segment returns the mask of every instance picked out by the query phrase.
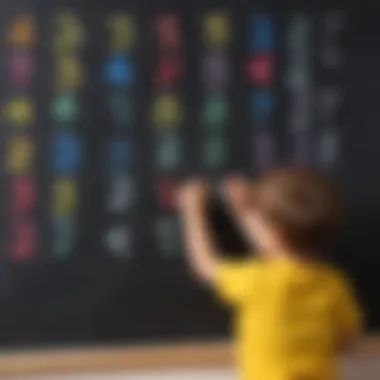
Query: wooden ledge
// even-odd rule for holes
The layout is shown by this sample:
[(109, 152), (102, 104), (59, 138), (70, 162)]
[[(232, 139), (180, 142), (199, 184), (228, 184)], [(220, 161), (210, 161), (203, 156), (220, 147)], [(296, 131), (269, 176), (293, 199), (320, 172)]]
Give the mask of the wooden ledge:
[[(153, 346), (105, 348), (101, 347), (74, 349), (61, 349), (39, 350), (24, 352), (4, 353), (0, 355), (0, 375), (29, 375), (39, 373), (62, 373), (116, 371), (121, 370), (137, 370), (172, 369), (198, 367), (226, 366), (232, 364), (231, 346), (227, 342), (204, 343), (185, 343), (177, 345), (169, 345)], [(363, 342), (355, 355), (359, 357), (380, 355), (380, 335), (367, 337)]]

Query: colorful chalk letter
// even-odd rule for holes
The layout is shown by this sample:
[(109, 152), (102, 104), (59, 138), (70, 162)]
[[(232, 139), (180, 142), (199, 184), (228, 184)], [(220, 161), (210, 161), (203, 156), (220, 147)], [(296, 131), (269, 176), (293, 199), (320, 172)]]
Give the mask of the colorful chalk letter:
[(215, 91), (219, 91), (226, 88), (227, 85), (230, 80), (230, 67), (228, 59), (222, 52), (212, 52), (207, 54), (204, 58), (202, 62), (202, 85), (206, 87), (208, 90)]
[(108, 152), (109, 156), (108, 167), (108, 172), (111, 177), (118, 176), (125, 173), (130, 166), (132, 162), (133, 154), (133, 148), (131, 144), (130, 140), (122, 140), (114, 139), (110, 141), (109, 146)]
[(321, 90), (318, 100), (318, 109), (320, 117), (320, 122), (327, 125), (333, 122), (334, 123), (337, 118), (339, 112), (340, 112), (343, 101), (343, 96), (340, 88), (336, 87), (326, 87)]
[(128, 55), (122, 54), (118, 54), (111, 57), (105, 62), (104, 69), (104, 78), (105, 82), (109, 85), (115, 86), (126, 87), (133, 85), (135, 81), (136, 77), (136, 71), (134, 61)]
[(109, 30), (109, 40), (108, 49), (114, 52), (118, 52), (118, 53), (131, 51), (135, 47), (137, 36), (135, 21), (133, 16), (127, 13), (115, 13), (110, 16), (107, 21), (108, 26)]
[(55, 86), (57, 90), (70, 90), (77, 89), (81, 87), (85, 84), (86, 76), (82, 61), (74, 53), (69, 55), (60, 55), (56, 57), (55, 80)]
[(330, 166), (334, 165), (338, 159), (339, 141), (338, 137), (337, 132), (333, 131), (325, 131), (322, 135), (320, 139), (320, 145), (319, 149), (320, 159), (323, 165)]
[(203, 124), (213, 128), (214, 127), (220, 127), (228, 121), (229, 111), (228, 107), (229, 105), (227, 100), (224, 96), (220, 95), (216, 95), (208, 98), (205, 102), (203, 106), (203, 110), (202, 119)]
[(12, 137), (8, 142), (6, 161), (6, 168), (9, 173), (14, 175), (18, 175), (25, 174), (30, 172), (34, 165), (35, 157), (35, 146), (32, 140), (26, 137), (20, 137)]
[(52, 189), (51, 208), (53, 216), (64, 216), (71, 215), (77, 210), (78, 204), (78, 188), (76, 182), (70, 179), (64, 178), (59, 178), (54, 180), (52, 184)]
[(225, 162), (227, 153), (224, 139), (221, 137), (216, 137), (205, 141), (203, 148), (203, 164), (205, 168), (210, 169), (219, 169)]
[(62, 130), (54, 133), (53, 138), (52, 167), (54, 172), (61, 174), (76, 174), (82, 163), (83, 157), (82, 144), (80, 138), (76, 134), (69, 131)]
[(180, 28), (180, 24), (178, 16), (171, 14), (163, 14), (157, 18), (156, 23), (156, 28), (157, 40), (159, 45), (162, 50), (169, 49), (173, 50), (177, 50), (180, 48), (182, 37)]
[(31, 178), (27, 177), (15, 177), (11, 179), (11, 200), (10, 211), (13, 217), (20, 215), (25, 215), (31, 212), (34, 208), (37, 200), (36, 195), (36, 185), (35, 181)]
[(131, 232), (129, 227), (125, 225), (118, 225), (110, 228), (107, 232), (104, 239), (106, 248), (109, 253), (117, 258), (127, 258), (131, 256), (131, 247), (132, 239)]
[(76, 238), (76, 222), (75, 218), (69, 215), (69, 216), (56, 217), (52, 219), (53, 233), (53, 238), (52, 249), (54, 258), (59, 259), (66, 259), (73, 251)]
[(62, 53), (69, 50), (78, 49), (82, 48), (86, 41), (86, 35), (83, 23), (75, 12), (65, 11), (57, 14), (56, 21), (57, 31), (53, 41), (54, 50), (58, 52)]
[(183, 69), (181, 60), (177, 57), (169, 57), (165, 58), (161, 58), (158, 63), (155, 74), (155, 85), (160, 88), (167, 88), (175, 85), (183, 73)]
[(315, 158), (316, 152), (316, 145), (315, 138), (310, 131), (306, 130), (302, 130), (304, 131), (299, 131), (294, 133), (293, 138), (294, 138), (293, 153), (294, 154), (293, 159), (295, 164), (314, 164), (316, 157)]
[(79, 110), (78, 95), (74, 93), (70, 92), (64, 93), (59, 94), (55, 95), (51, 105), (51, 113), (55, 121), (61, 123), (71, 123), (75, 122), (79, 114)]
[(276, 149), (274, 137), (271, 133), (267, 132), (263, 132), (258, 134), (254, 136), (254, 149), (255, 153), (254, 158), (254, 167), (261, 171), (267, 170), (273, 167), (275, 163), (276, 155), (275, 149)]
[(135, 199), (136, 193), (135, 184), (134, 180), (125, 175), (121, 175), (111, 180), (109, 193), (107, 201), (107, 211), (114, 214), (127, 212), (133, 204)]
[(251, 51), (258, 52), (267, 52), (275, 49), (274, 42), (274, 27), (272, 18), (266, 14), (254, 14), (251, 20), (250, 31), (250, 43)]
[(130, 96), (126, 94), (123, 90), (116, 90), (111, 93), (108, 101), (111, 117), (113, 121), (117, 127), (124, 127), (131, 124), (133, 121), (134, 114), (133, 113), (133, 101)]
[(17, 88), (21, 87), (25, 87), (29, 85), (31, 81), (31, 77), (34, 71), (34, 55), (30, 51), (18, 50), (13, 50), (10, 55), (10, 70), (9, 70), (11, 86)]
[(253, 84), (264, 86), (270, 86), (274, 81), (274, 56), (271, 54), (258, 54), (253, 57), (250, 61), (247, 68), (248, 77)]
[(5, 106), (4, 111), (4, 118), (9, 122), (15, 126), (20, 127), (25, 127), (29, 126), (35, 122), (36, 114), (35, 107), (33, 101), (29, 97), (25, 96), (21, 96), (9, 101)]
[(154, 104), (153, 111), (153, 123), (158, 127), (171, 127), (178, 126), (182, 121), (182, 106), (180, 100), (178, 96), (174, 94), (162, 94), (157, 97)]
[(257, 123), (263, 123), (268, 121), (273, 112), (275, 104), (274, 94), (269, 90), (263, 90), (254, 90), (251, 96), (251, 113), (252, 119)]
[(312, 126), (312, 122), (313, 114), (312, 110), (313, 102), (312, 94), (307, 91), (300, 91), (294, 93), (291, 99), (291, 106), (289, 110), (290, 128), (295, 131), (302, 130), (310, 129)]
[(175, 217), (163, 217), (158, 220), (155, 227), (160, 252), (165, 256), (172, 256), (178, 252), (179, 246), (179, 238), (178, 240), (179, 232), (178, 223)]
[(292, 17), (288, 30), (286, 39), (287, 41), (287, 49), (288, 71), (286, 75), (286, 81), (289, 88), (296, 90), (310, 86), (311, 79), (309, 74), (311, 69), (311, 61), (310, 63), (311, 56), (309, 53), (311, 38), (311, 19), (306, 15), (301, 13)]
[(20, 47), (32, 47), (36, 43), (37, 37), (37, 28), (36, 21), (34, 15), (26, 13), (23, 13), (16, 16), (11, 22), (7, 35), (7, 41), (12, 45)]
[(35, 225), (32, 221), (27, 218), (18, 218), (13, 220), (12, 225), (12, 239), (9, 246), (9, 252), (11, 260), (17, 262), (23, 262), (28, 261), (34, 258), (36, 254), (37, 242), (37, 230)]
[(203, 39), (205, 44), (210, 47), (219, 48), (227, 48), (231, 41), (231, 29), (229, 17), (227, 12), (221, 11), (215, 11), (207, 14), (203, 19)]
[(156, 186), (157, 195), (158, 201), (160, 205), (167, 209), (172, 209), (175, 207), (177, 199), (176, 198), (177, 190), (177, 185), (175, 180), (167, 177), (163, 177), (158, 179)]
[(180, 139), (175, 135), (170, 135), (162, 137), (158, 140), (156, 161), (157, 165), (160, 170), (174, 170), (178, 168), (180, 162), (181, 156), (181, 150)]

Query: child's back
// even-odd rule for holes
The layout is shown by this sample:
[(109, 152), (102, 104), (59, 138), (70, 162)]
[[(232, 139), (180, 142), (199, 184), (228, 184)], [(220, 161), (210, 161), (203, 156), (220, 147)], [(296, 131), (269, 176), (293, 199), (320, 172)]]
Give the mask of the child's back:
[(238, 357), (241, 374), (240, 378), (244, 380), (258, 379), (275, 380), (329, 380), (335, 378), (336, 360), (341, 343), (345, 335), (358, 330), (360, 321), (358, 312), (348, 286), (340, 273), (324, 265), (308, 264), (295, 261), (267, 260), (267, 261), (247, 263), (243, 267), (226, 264), (221, 266), (217, 280), (217, 287), (224, 299), (235, 306), (237, 314), (236, 327)]

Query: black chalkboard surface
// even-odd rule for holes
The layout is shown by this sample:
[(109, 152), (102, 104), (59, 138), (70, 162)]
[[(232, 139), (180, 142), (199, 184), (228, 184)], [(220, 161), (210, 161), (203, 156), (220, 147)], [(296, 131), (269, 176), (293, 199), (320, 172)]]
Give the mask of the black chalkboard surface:
[[(329, 167), (343, 185), (349, 210), (347, 228), (331, 256), (354, 276), (367, 311), (370, 331), (380, 328), (380, 310), (377, 300), (378, 277), (376, 267), (380, 183), (375, 169), (380, 157), (379, 142), (380, 99), (379, 5), (366, 9), (325, 2), (315, 2), (306, 8), (295, 2), (204, 1), (67, 1), (1, 1), (0, 10), (1, 47), (0, 94), (2, 104), (0, 164), (1, 171), (0, 224), (0, 346), (7, 349), (61, 346), (124, 344), (211, 339), (227, 336), (228, 317), (205, 290), (195, 283), (187, 271), (177, 225), (174, 197), (175, 184), (184, 177), (200, 173), (215, 180), (237, 169), (252, 176), (278, 163), (314, 163)], [(222, 205), (217, 202), (209, 211), (222, 251), (240, 254), (249, 252)]]

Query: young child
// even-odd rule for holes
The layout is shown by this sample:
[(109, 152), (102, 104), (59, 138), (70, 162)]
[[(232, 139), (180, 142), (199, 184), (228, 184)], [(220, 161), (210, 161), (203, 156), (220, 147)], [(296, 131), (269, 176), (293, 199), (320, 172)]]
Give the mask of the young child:
[(231, 211), (246, 235), (258, 250), (258, 257), (243, 261), (225, 262), (218, 257), (205, 213), (208, 191), (207, 185), (199, 179), (188, 183), (180, 189), (179, 200), (184, 233), (190, 264), (201, 280), (211, 285), (224, 301), (233, 306), (236, 313), (237, 357), (240, 380), (332, 380), (337, 378), (336, 365), (338, 354), (344, 349), (350, 348), (359, 337), (361, 330), (361, 315), (349, 284), (342, 274), (324, 262), (321, 255), (334, 237), (342, 221), (342, 211), (339, 196), (331, 183), (320, 173), (308, 169), (290, 168), (269, 173), (254, 184), (241, 180), (233, 180), (227, 183), (226, 195)]

